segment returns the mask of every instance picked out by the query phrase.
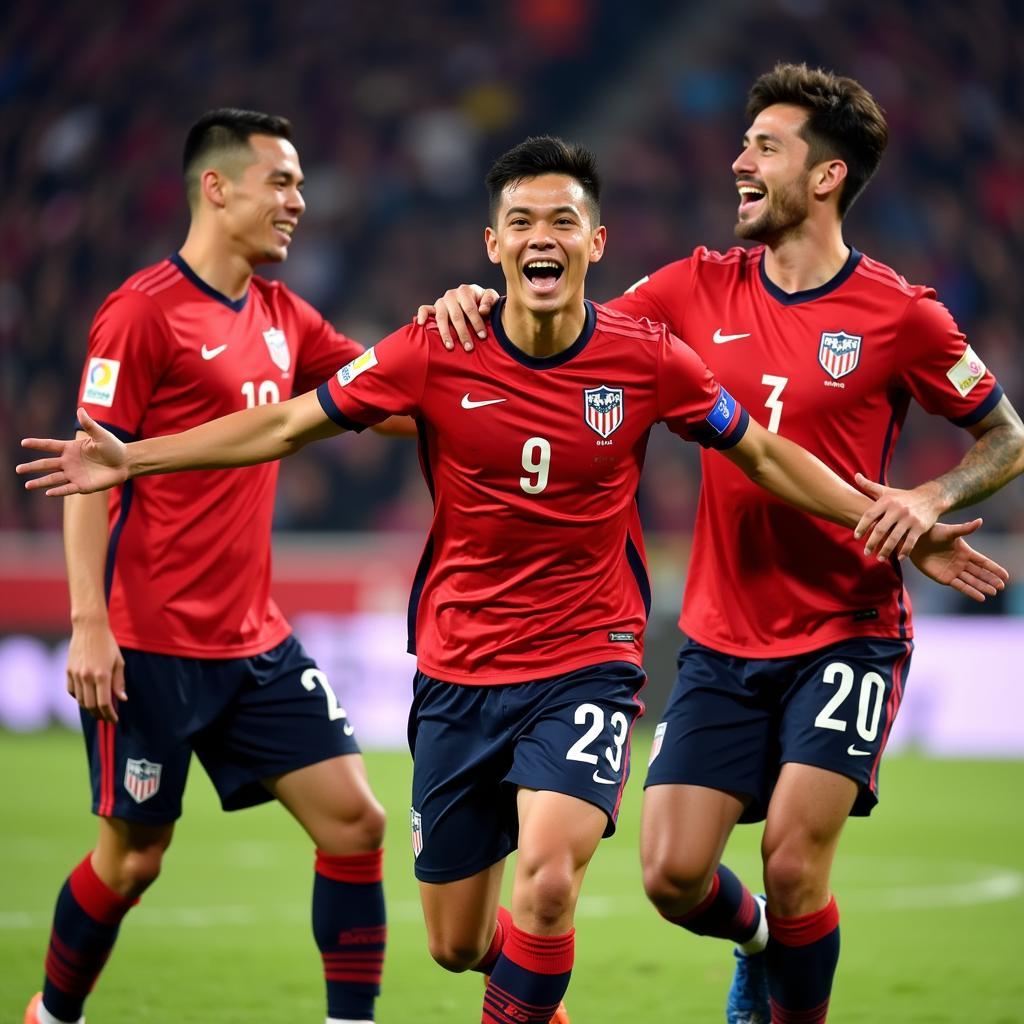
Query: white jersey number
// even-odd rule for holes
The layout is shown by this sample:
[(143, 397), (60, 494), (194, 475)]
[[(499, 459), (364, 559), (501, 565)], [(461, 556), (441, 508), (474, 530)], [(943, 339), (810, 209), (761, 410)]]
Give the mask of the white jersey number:
[[(861, 680), (856, 721), (857, 732), (864, 741), (872, 742), (877, 736), (886, 685), (882, 675), (870, 670)], [(838, 685), (838, 689), (815, 718), (815, 727), (842, 732), (846, 731), (848, 723), (845, 719), (835, 717), (835, 713), (845, 701), (854, 687), (855, 674), (851, 666), (844, 663), (835, 662), (828, 665), (824, 672), (823, 681), (827, 684)]]
[(524, 443), (521, 460), (523, 469), (530, 475), (521, 477), (519, 482), (522, 489), (525, 493), (533, 495), (541, 492), (546, 488), (548, 481), (551, 452), (550, 442), (546, 439), (541, 437), (531, 437)]
[[(599, 761), (599, 756), (586, 750), (603, 731), (605, 726), (605, 711), (597, 704), (583, 703), (576, 709), (574, 719), (575, 725), (583, 725), (590, 719), (589, 726), (577, 742), (573, 744), (566, 755), (566, 759), (596, 765)], [(610, 722), (614, 731), (612, 739), (613, 745), (605, 748), (604, 755), (613, 773), (618, 773), (621, 767), (625, 742), (628, 734), (629, 724), (627, 716), (622, 711), (616, 711), (611, 715)]]
[[(301, 684), (306, 691), (312, 692), (319, 684), (325, 695), (327, 703), (329, 720), (347, 719), (347, 714), (344, 708), (340, 706), (338, 699), (325, 674), (320, 669), (310, 668), (304, 671), (300, 679)], [(353, 735), (354, 727), (346, 720), (343, 730), (346, 735)]]
[(764, 373), (761, 380), (762, 384), (772, 389), (763, 404), (771, 411), (767, 431), (774, 433), (778, 433), (783, 407), (781, 395), (788, 382), (788, 378)]
[(257, 405), (276, 404), (280, 402), (280, 393), (277, 383), (272, 380), (263, 380), (258, 385), (253, 381), (244, 381), (241, 387), (241, 392), (246, 401), (246, 408), (252, 408)]

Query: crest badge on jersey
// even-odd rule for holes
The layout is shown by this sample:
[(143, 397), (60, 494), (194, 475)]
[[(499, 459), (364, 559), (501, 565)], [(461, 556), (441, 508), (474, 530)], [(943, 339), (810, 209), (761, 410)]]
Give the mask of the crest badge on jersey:
[(823, 332), (821, 336), (818, 355), (820, 366), (836, 381), (854, 371), (858, 367), (862, 336), (853, 336), (840, 331), (838, 332)]
[(275, 327), (262, 332), (272, 360), (282, 372), (289, 372), (291, 360), (286, 337), (283, 331)]
[(133, 759), (129, 758), (126, 762), (124, 781), (125, 788), (136, 803), (141, 803), (155, 795), (159, 789), (162, 770), (162, 764), (150, 762), (145, 759)]
[(607, 438), (622, 425), (624, 414), (623, 388), (613, 388), (603, 385), (599, 387), (584, 390), (584, 416), (586, 424), (602, 438)]
[(423, 848), (423, 839), (421, 814), (413, 809), (411, 811), (411, 827), (412, 845), (414, 857), (418, 857)]

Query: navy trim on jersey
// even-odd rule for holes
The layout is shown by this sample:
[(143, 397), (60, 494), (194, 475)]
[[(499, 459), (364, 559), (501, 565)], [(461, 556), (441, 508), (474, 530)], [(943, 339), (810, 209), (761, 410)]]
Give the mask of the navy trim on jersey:
[(109, 605), (110, 596), (117, 552), (122, 531), (131, 508), (134, 491), (134, 479), (128, 479), (122, 486), (120, 513), (109, 538), (104, 577), (104, 585), (105, 599)]
[(248, 290), (239, 300), (233, 300), (215, 289), (201, 279), (181, 257), (178, 252), (168, 258), (182, 273), (189, 281), (207, 295), (233, 311), (238, 312), (243, 310), (248, 300), (249, 294)]
[(814, 300), (827, 295), (841, 286), (852, 275), (862, 258), (862, 254), (851, 246), (849, 256), (845, 264), (834, 277), (824, 284), (815, 288), (791, 293), (785, 292), (768, 278), (765, 268), (765, 261), (763, 251), (759, 263), (759, 273), (761, 282), (766, 291), (782, 305), (793, 305)]
[(899, 590), (897, 599), (898, 607), (900, 612), (899, 623), (899, 632), (901, 640), (907, 640), (907, 632), (908, 612), (905, 599), (906, 592), (901, 562), (896, 556), (892, 556), (890, 561), (894, 568), (899, 582)]
[(649, 618), (652, 604), (652, 593), (650, 581), (643, 559), (632, 538), (627, 535), (625, 549), (626, 557), (635, 578), (645, 606), (645, 618)]
[(433, 535), (429, 535), (423, 553), (418, 564), (410, 594), (407, 615), (407, 653), (417, 655), (416, 638), (416, 622), (418, 611), (418, 607), (427, 576), (433, 560), (434, 546)]
[(322, 408), (326, 415), (334, 422), (343, 429), (359, 433), (366, 429), (368, 425), (351, 419), (339, 409), (329, 390), (329, 382), (325, 382), (317, 387), (316, 394)]
[(905, 395), (901, 402), (902, 408), (894, 408), (891, 415), (885, 434), (878, 473), (876, 479), (883, 484), (887, 484), (887, 470), (890, 457), (890, 452), (894, 442), (895, 431), (905, 416), (909, 402), (909, 396)]
[(957, 426), (968, 427), (982, 420), (999, 402), (1002, 398), (1004, 393), (1000, 385), (996, 383), (989, 395), (971, 412), (958, 418), (951, 418), (950, 422)]
[(576, 356), (586, 347), (596, 328), (596, 310), (592, 302), (585, 300), (586, 315), (583, 327), (578, 337), (568, 348), (554, 355), (543, 357), (531, 356), (519, 349), (508, 337), (503, 326), (501, 316), (506, 299), (502, 297), (497, 302), (491, 314), (490, 320), (494, 334), (500, 345), (508, 355), (525, 367), (539, 370), (552, 369), (565, 364)]
[(745, 408), (741, 407), (735, 423), (731, 430), (714, 438), (707, 442), (706, 447), (710, 447), (720, 451), (728, 450), (737, 444), (744, 436), (749, 426), (749, 415)]

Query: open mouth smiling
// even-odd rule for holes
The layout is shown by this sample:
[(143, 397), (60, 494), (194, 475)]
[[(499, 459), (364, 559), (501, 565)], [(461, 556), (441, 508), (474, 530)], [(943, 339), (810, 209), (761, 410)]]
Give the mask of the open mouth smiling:
[(548, 258), (530, 260), (524, 265), (523, 273), (533, 290), (541, 293), (553, 291), (564, 272), (564, 267), (558, 262)]

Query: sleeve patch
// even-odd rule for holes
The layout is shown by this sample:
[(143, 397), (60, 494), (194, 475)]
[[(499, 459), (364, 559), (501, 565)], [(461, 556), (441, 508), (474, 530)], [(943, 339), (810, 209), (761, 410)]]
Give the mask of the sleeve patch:
[(724, 387), (720, 387), (719, 395), (714, 406), (706, 417), (706, 421), (716, 434), (721, 435), (728, 429), (733, 420), (736, 409), (736, 401), (727, 391)]
[(96, 357), (92, 357), (89, 362), (82, 394), (82, 402), (108, 407), (113, 405), (117, 382), (121, 364), (119, 360)]
[(966, 397), (984, 376), (987, 368), (969, 345), (959, 361), (948, 371), (946, 375), (962, 397)]
[(378, 365), (378, 361), (374, 348), (371, 347), (344, 366), (337, 372), (336, 377), (340, 386), (345, 387), (363, 372)]

